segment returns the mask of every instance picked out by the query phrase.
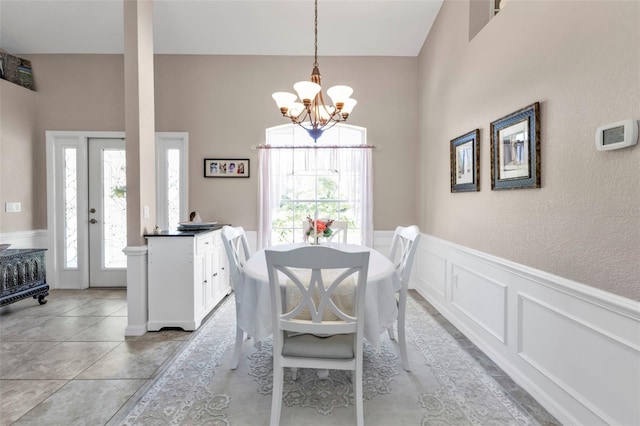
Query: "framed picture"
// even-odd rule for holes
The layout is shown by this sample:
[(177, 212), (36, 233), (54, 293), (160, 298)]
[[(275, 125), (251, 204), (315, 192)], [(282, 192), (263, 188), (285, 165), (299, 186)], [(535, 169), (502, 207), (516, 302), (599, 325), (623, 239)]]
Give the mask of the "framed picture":
[(450, 153), (451, 181), (451, 192), (459, 192), (480, 191), (479, 183), (480, 161), (479, 138), (480, 133), (479, 128), (457, 138), (451, 140)]
[(490, 124), (492, 190), (527, 188), (541, 188), (540, 164), (540, 131), (539, 102), (533, 104), (495, 121)]
[(249, 159), (204, 159), (204, 177), (213, 178), (249, 178), (250, 174)]

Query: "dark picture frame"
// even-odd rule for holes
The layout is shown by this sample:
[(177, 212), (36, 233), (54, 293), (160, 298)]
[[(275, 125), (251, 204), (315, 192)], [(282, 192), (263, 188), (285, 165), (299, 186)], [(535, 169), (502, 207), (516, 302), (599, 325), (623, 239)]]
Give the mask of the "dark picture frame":
[(248, 159), (211, 158), (204, 158), (204, 177), (209, 178), (250, 178), (250, 160)]
[(492, 190), (528, 188), (541, 188), (540, 128), (540, 108), (539, 101), (535, 103), (512, 113), (495, 121), (490, 124)]
[(480, 130), (476, 129), (466, 134), (458, 137), (450, 141), (450, 162), (451, 192), (467, 192), (480, 190), (479, 178), (480, 174)]

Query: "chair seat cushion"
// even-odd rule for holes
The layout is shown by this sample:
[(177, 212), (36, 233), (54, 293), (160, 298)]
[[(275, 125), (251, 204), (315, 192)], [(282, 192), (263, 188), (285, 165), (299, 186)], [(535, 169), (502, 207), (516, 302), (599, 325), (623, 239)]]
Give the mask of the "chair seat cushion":
[(288, 336), (284, 334), (283, 356), (312, 358), (314, 357), (336, 359), (350, 359), (354, 358), (354, 350), (353, 352), (355, 334), (345, 334), (333, 335), (326, 337), (321, 337), (310, 334), (303, 334), (292, 336)]

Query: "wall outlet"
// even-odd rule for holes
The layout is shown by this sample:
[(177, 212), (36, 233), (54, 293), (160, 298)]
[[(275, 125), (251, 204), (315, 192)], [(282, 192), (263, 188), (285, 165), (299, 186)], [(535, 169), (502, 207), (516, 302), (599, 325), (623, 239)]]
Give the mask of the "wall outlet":
[(6, 202), (5, 205), (5, 212), (10, 213), (22, 212), (21, 211), (21, 203), (19, 202)]

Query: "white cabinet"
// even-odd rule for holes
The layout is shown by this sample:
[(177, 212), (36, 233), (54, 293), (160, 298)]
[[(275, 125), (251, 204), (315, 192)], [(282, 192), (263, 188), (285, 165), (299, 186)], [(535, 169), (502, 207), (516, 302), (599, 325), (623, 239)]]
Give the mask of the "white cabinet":
[(147, 330), (156, 331), (164, 327), (177, 327), (187, 330), (194, 330), (199, 327), (203, 319), (231, 290), (226, 256), (223, 249), (220, 229), (195, 234), (183, 233), (152, 235), (147, 235), (148, 243), (148, 317)]

